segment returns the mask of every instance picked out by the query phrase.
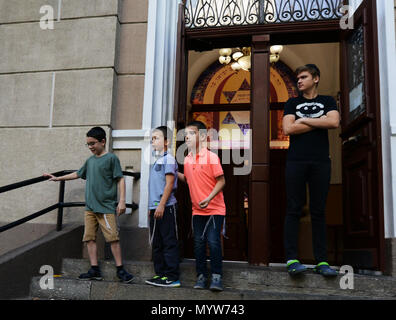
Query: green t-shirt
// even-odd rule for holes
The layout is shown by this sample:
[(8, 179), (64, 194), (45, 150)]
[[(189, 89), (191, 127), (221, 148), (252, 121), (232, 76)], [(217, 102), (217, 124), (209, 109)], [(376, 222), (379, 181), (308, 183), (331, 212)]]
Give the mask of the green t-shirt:
[(86, 181), (85, 196), (86, 210), (105, 214), (112, 213), (116, 213), (117, 201), (117, 185), (118, 179), (123, 177), (120, 162), (117, 156), (111, 153), (108, 153), (100, 157), (94, 155), (87, 159), (84, 165), (77, 171), (77, 175)]

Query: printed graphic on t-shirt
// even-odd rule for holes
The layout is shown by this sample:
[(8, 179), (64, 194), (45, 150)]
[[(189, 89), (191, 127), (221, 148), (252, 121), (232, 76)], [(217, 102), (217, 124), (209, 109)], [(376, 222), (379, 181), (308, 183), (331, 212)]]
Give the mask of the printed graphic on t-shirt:
[(317, 102), (305, 102), (307, 103), (303, 103), (296, 106), (296, 115), (301, 118), (318, 118), (324, 115), (325, 106), (321, 103)]

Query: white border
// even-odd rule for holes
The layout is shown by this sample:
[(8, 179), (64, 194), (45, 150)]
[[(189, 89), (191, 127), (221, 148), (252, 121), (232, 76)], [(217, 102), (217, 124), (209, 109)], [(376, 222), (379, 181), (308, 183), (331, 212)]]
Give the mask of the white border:
[(379, 65), (380, 85), (381, 121), (383, 172), (384, 210), (384, 224), (385, 238), (391, 238), (396, 236), (396, 214), (394, 206), (396, 195), (396, 93), (396, 81), (395, 77), (396, 71), (395, 29), (394, 1), (377, 1), (377, 12)]
[(112, 130), (113, 146), (113, 150), (122, 149), (136, 149), (141, 150), (141, 169), (140, 188), (139, 211), (139, 221), (138, 226), (142, 228), (148, 227), (148, 184), (150, 164), (147, 157), (150, 153), (150, 133), (151, 129), (161, 125), (169, 125), (168, 121), (173, 121), (174, 89), (175, 67), (177, 32), (178, 4), (180, 1), (149, 0), (148, 17), (145, 74), (144, 99), (142, 121), (142, 129), (138, 130)]

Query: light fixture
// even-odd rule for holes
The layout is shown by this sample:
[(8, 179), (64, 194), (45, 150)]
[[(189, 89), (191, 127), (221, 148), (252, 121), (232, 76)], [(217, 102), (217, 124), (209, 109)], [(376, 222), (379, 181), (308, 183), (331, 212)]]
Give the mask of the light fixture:
[[(234, 71), (242, 70), (249, 71), (251, 67), (251, 47), (244, 47), (242, 48), (238, 48), (234, 49), (228, 48), (223, 48), (219, 50), (219, 62), (226, 65), (232, 62), (231, 67)], [(280, 58), (280, 54), (283, 50), (283, 46), (279, 45), (275, 45), (270, 47), (270, 63), (276, 63)]]
[(280, 58), (280, 54), (283, 50), (283, 46), (279, 45), (275, 45), (270, 47), (270, 63), (276, 63)]

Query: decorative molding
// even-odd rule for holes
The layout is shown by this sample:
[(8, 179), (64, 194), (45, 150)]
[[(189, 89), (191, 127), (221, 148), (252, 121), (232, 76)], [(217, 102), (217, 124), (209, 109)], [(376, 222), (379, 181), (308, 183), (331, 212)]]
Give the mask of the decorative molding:
[(113, 140), (112, 147), (115, 150), (141, 150), (141, 171), (140, 188), (139, 211), (139, 221), (138, 226), (142, 228), (148, 227), (148, 220), (147, 216), (148, 204), (148, 186), (150, 163), (147, 159), (149, 158), (150, 150), (150, 135), (151, 129), (161, 125), (173, 126), (168, 122), (173, 119), (174, 76), (175, 72), (176, 43), (177, 33), (176, 29), (178, 13), (178, 1), (149, 0), (148, 15), (144, 93), (142, 123), (142, 129), (136, 130), (112, 130), (112, 136)]
[(270, 0), (188, 0), (185, 9), (185, 23), (187, 29), (194, 28), (201, 28), (250, 25), (283, 23), (309, 21), (340, 19), (343, 15), (340, 10), (344, 2), (343, 0), (280, 0), (276, 1)]

